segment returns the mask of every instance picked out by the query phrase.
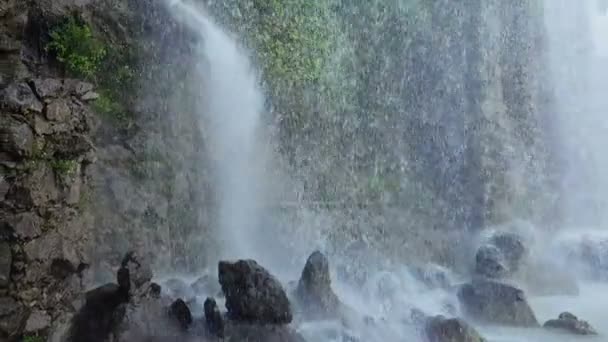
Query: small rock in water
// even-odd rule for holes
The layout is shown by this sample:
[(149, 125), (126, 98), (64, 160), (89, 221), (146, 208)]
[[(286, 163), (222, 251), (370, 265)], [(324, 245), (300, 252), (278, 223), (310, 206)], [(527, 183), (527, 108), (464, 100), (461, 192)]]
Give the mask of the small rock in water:
[(586, 321), (580, 320), (574, 315), (568, 312), (562, 312), (558, 317), (558, 319), (548, 320), (544, 325), (545, 328), (561, 329), (577, 335), (597, 335), (596, 330)]
[(484, 280), (480, 280), (465, 284), (458, 290), (458, 298), (464, 310), (464, 312), (474, 319), (490, 323), (527, 327), (535, 327), (539, 325), (537, 320), (522, 290), (509, 285), (494, 281)]
[(292, 320), (291, 306), (285, 291), (279, 281), (264, 268), (253, 260), (241, 260), (234, 262), (220, 261), (218, 266), (219, 282), (225, 295), (227, 308), (230, 319), (245, 322), (265, 324), (289, 324)]
[(474, 328), (461, 319), (457, 318), (446, 319), (444, 316), (437, 316), (429, 319), (428, 320), (425, 327), (425, 331), (429, 342), (484, 342), (485, 340)]
[(169, 310), (170, 315), (176, 319), (179, 323), (183, 330), (187, 330), (193, 321), (192, 317), (191, 312), (186, 303), (182, 299), (178, 299), (172, 303)]
[(222, 338), (224, 337), (224, 322), (216, 302), (213, 298), (207, 298), (204, 303), (204, 308), (205, 318), (209, 332), (213, 335)]
[(326, 256), (319, 251), (315, 251), (310, 255), (302, 272), (296, 291), (296, 295), (300, 303), (309, 314), (324, 316), (335, 316), (342, 305), (331, 287), (331, 281), (329, 269), (329, 263)]

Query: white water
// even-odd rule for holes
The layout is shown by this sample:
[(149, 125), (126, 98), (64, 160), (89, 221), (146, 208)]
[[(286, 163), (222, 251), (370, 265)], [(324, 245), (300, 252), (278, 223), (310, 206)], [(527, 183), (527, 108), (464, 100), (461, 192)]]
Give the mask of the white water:
[[(173, 0), (169, 3), (175, 15), (200, 35), (202, 42), (199, 48), (200, 64), (196, 70), (205, 86), (201, 109), (202, 129), (209, 137), (211, 144), (209, 151), (217, 168), (219, 187), (219, 228), (217, 234), (220, 246), (218, 258), (254, 258), (266, 265), (264, 249), (274, 243), (267, 235), (258, 244), (260, 203), (263, 193), (258, 172), (263, 169), (265, 158), (258, 154), (256, 136), (263, 105), (263, 97), (258, 85), (256, 75), (247, 57), (231, 37), (219, 28), (200, 8), (179, 0)], [(386, 270), (379, 270), (362, 289), (355, 289), (334, 280), (334, 286), (341, 299), (359, 314), (372, 316), (376, 323), (370, 326), (358, 323), (355, 317), (352, 322), (295, 322), (296, 327), (308, 340), (317, 342), (344, 341), (343, 332), (359, 337), (361, 341), (381, 342), (422, 340), (416, 327), (410, 323), (410, 308), (418, 308), (430, 314), (458, 315), (457, 301), (452, 293), (437, 289), (431, 290), (415, 280), (401, 264)], [(580, 142), (594, 154), (594, 165), (608, 166), (601, 157), (602, 128), (608, 128), (608, 116), (600, 117), (602, 102), (596, 93), (587, 93), (588, 72), (576, 68), (584, 65), (578, 55), (572, 56), (571, 39), (563, 39), (563, 32), (572, 33), (576, 30), (568, 6), (574, 0), (545, 0), (553, 15), (548, 22), (549, 35), (553, 38), (551, 54), (557, 67), (555, 81), (564, 121), (562, 126), (573, 129), (562, 133), (574, 138), (568, 142), (575, 151)], [(578, 297), (529, 297), (540, 322), (556, 317), (561, 311), (570, 311), (591, 323), (604, 336), (608, 336), (608, 331), (604, 320), (608, 311), (608, 286), (584, 284)], [(499, 327), (477, 326), (481, 333), (490, 341), (608, 341), (605, 337), (578, 339), (570, 335), (558, 334), (541, 329), (518, 329)], [(580, 174), (571, 170), (569, 185), (581, 196), (589, 186), (580, 182)], [(602, 48), (594, 51), (608, 51), (608, 45), (598, 45), (597, 41), (607, 38), (596, 32), (608, 24), (594, 17), (593, 27), (596, 44)], [(586, 207), (575, 195), (571, 204), (573, 211)], [(589, 127), (596, 128), (583, 142), (581, 138)], [(594, 173), (594, 181), (601, 176), (601, 184), (608, 183), (608, 178)], [(577, 264), (564, 263), (573, 271)], [(583, 107), (581, 98), (589, 100)], [(275, 255), (276, 259), (292, 257)], [(450, 311), (448, 303), (456, 308)], [(574, 119), (581, 119), (582, 125)], [(596, 82), (604, 82), (596, 77)], [(286, 283), (291, 279), (281, 279)]]

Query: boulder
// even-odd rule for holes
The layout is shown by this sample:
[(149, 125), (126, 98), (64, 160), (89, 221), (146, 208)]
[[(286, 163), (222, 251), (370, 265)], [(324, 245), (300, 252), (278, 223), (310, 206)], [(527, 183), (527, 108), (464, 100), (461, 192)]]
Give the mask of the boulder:
[(63, 82), (60, 80), (52, 78), (47, 78), (45, 79), (35, 79), (31, 81), (31, 84), (39, 98), (45, 100), (51, 98), (55, 98), (60, 97), (63, 93)]
[(0, 153), (5, 153), (15, 158), (22, 158), (31, 154), (34, 146), (34, 135), (31, 128), (27, 124), (10, 118), (5, 116), (6, 117), (0, 118)]
[(535, 327), (539, 325), (537, 320), (531, 308), (528, 303), (523, 291), (512, 286), (494, 281), (486, 280), (478, 280), (462, 285), (458, 292), (458, 298), (464, 312), (472, 318), (484, 322), (514, 326), (531, 327)]
[(329, 269), (329, 263), (327, 257), (319, 251), (315, 251), (308, 258), (303, 270), (297, 286), (295, 294), (299, 304), (308, 315), (319, 317), (337, 316), (341, 307), (341, 303), (331, 286), (331, 279)]
[(3, 338), (7, 338), (12, 339), (22, 333), (29, 315), (29, 309), (22, 304), (9, 297), (2, 297), (0, 300), (0, 341)]
[(558, 319), (549, 320), (543, 325), (545, 328), (558, 329), (574, 334), (579, 335), (597, 335), (596, 330), (586, 321), (580, 320), (574, 315), (568, 312), (564, 312), (559, 315)]
[(291, 306), (286, 294), (280, 282), (265, 269), (253, 260), (240, 260), (235, 262), (220, 261), (218, 268), (219, 282), (226, 299), (226, 306), (229, 318), (238, 321), (262, 324), (286, 324), (291, 322), (292, 318)]
[(39, 113), (43, 111), (43, 104), (36, 96), (30, 86), (26, 82), (16, 83), (11, 84), (0, 93), (0, 107), (10, 110), (22, 113), (34, 112)]
[(217, 337), (222, 338), (224, 337), (224, 320), (214, 299), (212, 298), (207, 298), (204, 303), (204, 312), (207, 328), (210, 334)]
[(460, 318), (452, 318), (448, 319), (442, 316), (436, 316), (427, 320), (425, 326), (425, 332), (429, 342), (484, 342), (485, 340), (474, 328)]
[(46, 118), (50, 121), (61, 122), (65, 122), (70, 118), (71, 114), (71, 110), (68, 104), (68, 101), (64, 99), (58, 99), (50, 103), (46, 106), (45, 113)]
[(183, 330), (187, 330), (193, 321), (191, 312), (186, 303), (181, 299), (176, 299), (171, 305), (169, 309), (169, 315), (175, 319), (176, 319), (180, 326)]
[(12, 261), (12, 254), (10, 246), (8, 242), (0, 241), (0, 289), (8, 287), (10, 281), (10, 277)]
[(51, 321), (51, 317), (47, 312), (39, 310), (34, 310), (30, 315), (26, 323), (24, 333), (29, 334), (35, 334), (46, 330), (50, 327)]
[(32, 239), (40, 236), (42, 232), (41, 226), (42, 228), (43, 220), (36, 213), (32, 212), (26, 212), (17, 214), (10, 219), (9, 223), (15, 236), (20, 239)]
[(500, 278), (506, 275), (509, 271), (509, 269), (502, 253), (496, 246), (490, 245), (484, 245), (479, 248), (475, 257), (475, 273), (490, 278)]

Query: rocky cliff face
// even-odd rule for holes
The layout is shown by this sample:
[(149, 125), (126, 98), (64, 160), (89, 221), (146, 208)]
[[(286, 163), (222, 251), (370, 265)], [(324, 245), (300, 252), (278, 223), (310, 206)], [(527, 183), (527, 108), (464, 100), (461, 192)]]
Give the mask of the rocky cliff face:
[[(46, 332), (49, 326), (61, 313), (74, 311), (80, 306), (79, 295), (92, 285), (112, 279), (121, 257), (128, 250), (136, 250), (153, 263), (156, 269), (186, 270), (201, 266), (204, 257), (199, 231), (209, 219), (203, 210), (204, 166), (200, 151), (202, 137), (194, 112), (196, 89), (186, 91), (184, 72), (193, 61), (189, 60), (187, 36), (151, 1), (30, 1), (9, 0), (0, 5), (0, 341)], [(129, 88), (119, 89), (125, 95), (110, 102), (122, 102), (121, 110), (100, 108), (98, 97), (104, 96), (107, 86), (95, 76), (87, 82), (70, 77), (70, 73), (48, 50), (52, 30), (74, 14), (82, 19), (102, 41), (106, 51), (121, 50), (141, 57), (124, 62), (119, 66), (133, 71), (137, 80)], [(190, 247), (200, 253), (186, 252)]]

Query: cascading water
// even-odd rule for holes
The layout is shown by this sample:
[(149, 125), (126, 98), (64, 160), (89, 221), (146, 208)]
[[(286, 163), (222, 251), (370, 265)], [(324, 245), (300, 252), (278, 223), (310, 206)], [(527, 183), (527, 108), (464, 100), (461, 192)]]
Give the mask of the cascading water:
[[(219, 213), (217, 235), (220, 247), (216, 258), (253, 258), (272, 268), (276, 265), (264, 250), (271, 249), (272, 240), (267, 236), (259, 237), (262, 231), (258, 228), (264, 216), (260, 203), (264, 198), (264, 189), (261, 175), (268, 159), (258, 147), (259, 141), (257, 134), (264, 102), (255, 73), (247, 57), (231, 37), (223, 31), (202, 11), (194, 5), (178, 0), (168, 2), (177, 17), (200, 35), (201, 43), (197, 51), (201, 61), (196, 70), (205, 86), (200, 109), (202, 128), (209, 137), (209, 154), (217, 169)], [(569, 165), (580, 163), (566, 172), (564, 188), (566, 193), (584, 194), (598, 185), (591, 200), (596, 202), (605, 193), (603, 184), (607, 180), (598, 171), (608, 167), (608, 160), (603, 158), (601, 147), (606, 120), (601, 115), (606, 105), (599, 91), (608, 79), (599, 72), (608, 68), (600, 66), (607, 61), (598, 55), (577, 54), (578, 49), (570, 44), (577, 37), (586, 37), (590, 32), (582, 30), (572, 18), (573, 13), (580, 13), (582, 22), (588, 21), (590, 8), (582, 6), (580, 2), (545, 0), (553, 81), (561, 127), (577, 131), (561, 131), (568, 156)], [(365, 283), (357, 288), (334, 278), (334, 286), (340, 298), (360, 316), (367, 315), (372, 317), (375, 323), (370, 325), (351, 325), (345, 328), (343, 322), (298, 322), (296, 328), (310, 341), (345, 341), (344, 329), (364, 342), (421, 340), (417, 327), (410, 320), (410, 309), (419, 308), (430, 314), (459, 315), (457, 298), (451, 291), (425, 284), (407, 267), (398, 263), (372, 263), (370, 259), (366, 259), (367, 264), (359, 266), (370, 273)], [(601, 302), (598, 295), (602, 288), (595, 285), (583, 285), (579, 297), (529, 297), (540, 321), (556, 317), (561, 311), (572, 310), (591, 323), (602, 333), (608, 333), (602, 325)], [(492, 341), (574, 341), (573, 336), (557, 334), (540, 329), (521, 329), (476, 325), (485, 337)], [(568, 212), (592, 217), (584, 199), (572, 195)], [(595, 13), (592, 31), (598, 41), (601, 37), (597, 31), (603, 20)], [(278, 255), (274, 254), (274, 259), (292, 259), (295, 255)], [(598, 51), (608, 51), (607, 45), (596, 45)], [(584, 44), (580, 47), (585, 51), (590, 48)], [(456, 284), (462, 279), (449, 279)], [(544, 234), (536, 232), (542, 240)], [(553, 256), (549, 247), (547, 254)], [(585, 177), (588, 183), (580, 182)], [(575, 38), (567, 39), (564, 34)], [(583, 146), (583, 154), (578, 154)]]
[(201, 41), (196, 50), (199, 62), (194, 72), (198, 75), (197, 79), (204, 85), (205, 93), (200, 95), (202, 100), (199, 107), (202, 131), (209, 135), (209, 147), (207, 152), (215, 166), (218, 184), (216, 188), (219, 206), (217, 236), (220, 254), (213, 257), (235, 258), (258, 257), (254, 244), (259, 217), (257, 207), (262, 199), (259, 187), (262, 183), (258, 173), (264, 165), (264, 156), (257, 147), (256, 137), (260, 115), (263, 109), (263, 97), (258, 85), (256, 74), (247, 57), (237, 44), (200, 9), (190, 3), (177, 0), (168, 2), (170, 7), (178, 17), (200, 36)]

